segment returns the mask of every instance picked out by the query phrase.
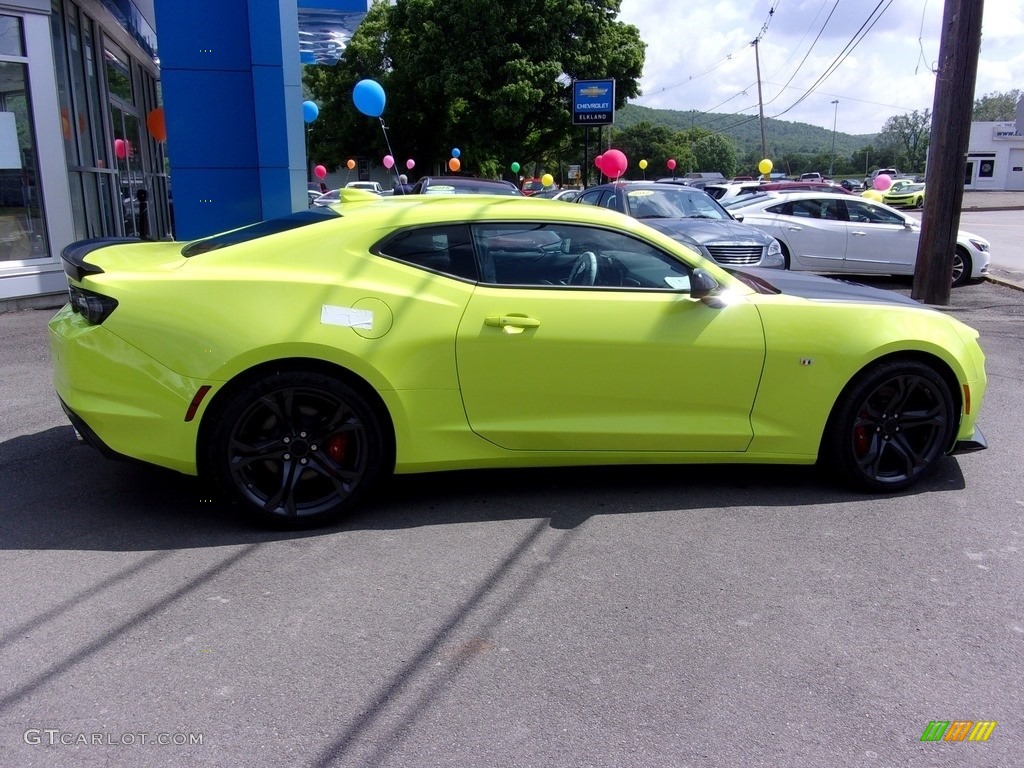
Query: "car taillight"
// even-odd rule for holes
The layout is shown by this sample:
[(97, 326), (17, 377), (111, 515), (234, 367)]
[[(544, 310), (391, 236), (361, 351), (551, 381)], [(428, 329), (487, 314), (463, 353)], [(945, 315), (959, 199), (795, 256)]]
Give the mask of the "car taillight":
[(71, 285), (69, 289), (70, 304), (73, 311), (81, 314), (91, 324), (97, 325), (102, 323), (114, 310), (119, 305), (115, 299)]

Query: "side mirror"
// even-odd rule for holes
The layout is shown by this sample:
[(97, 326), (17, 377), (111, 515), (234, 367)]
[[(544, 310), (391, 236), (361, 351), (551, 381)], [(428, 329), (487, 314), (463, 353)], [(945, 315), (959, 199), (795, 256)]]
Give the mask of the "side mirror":
[(694, 270), (691, 279), (690, 294), (692, 298), (703, 299), (709, 296), (719, 288), (717, 281), (707, 272), (700, 268)]
[(734, 214), (730, 212), (730, 214), (732, 218), (739, 222), (742, 222), (744, 218), (743, 214), (739, 213)]

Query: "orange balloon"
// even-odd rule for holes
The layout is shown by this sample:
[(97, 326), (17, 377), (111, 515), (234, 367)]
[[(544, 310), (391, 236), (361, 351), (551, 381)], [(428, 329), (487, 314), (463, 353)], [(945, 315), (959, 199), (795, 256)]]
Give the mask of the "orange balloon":
[(357, 163), (353, 160), (355, 159), (349, 159), (346, 164), (348, 169), (351, 170), (355, 168), (356, 164)]
[(461, 166), (460, 159), (453, 157), (448, 160), (448, 166), (451, 171), (455, 172), (459, 170)]
[(164, 108), (155, 108), (148, 113), (146, 119), (146, 123), (150, 134), (157, 142), (165, 142), (167, 137), (166, 131)]

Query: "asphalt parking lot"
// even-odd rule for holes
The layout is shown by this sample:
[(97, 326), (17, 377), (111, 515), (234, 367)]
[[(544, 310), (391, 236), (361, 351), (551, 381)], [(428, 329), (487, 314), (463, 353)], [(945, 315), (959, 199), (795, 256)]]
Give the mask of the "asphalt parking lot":
[[(355, 517), (333, 529), (294, 535), (254, 530), (215, 503), (200, 482), (158, 470), (109, 461), (76, 442), (52, 393), (44, 330), (51, 310), (0, 314), (0, 390), (7, 408), (0, 429), (0, 580), (0, 765), (621, 766), (1007, 766), (1019, 764), (1024, 716), (1019, 680), (1024, 679), (1024, 475), (1019, 471), (1024, 423), (1024, 292), (987, 282), (955, 290), (948, 311), (981, 330), (990, 386), (981, 419), (990, 450), (946, 460), (929, 481), (897, 497), (850, 494), (803, 468), (629, 468), (455, 473), (402, 478)], [(997, 721), (985, 743), (922, 743), (922, 731), (934, 720)], [(880, 280), (876, 284), (909, 294), (910, 281)]]

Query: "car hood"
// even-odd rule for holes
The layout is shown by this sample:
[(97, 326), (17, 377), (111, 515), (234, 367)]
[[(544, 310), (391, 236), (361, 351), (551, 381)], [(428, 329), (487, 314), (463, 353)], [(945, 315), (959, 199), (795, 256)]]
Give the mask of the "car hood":
[(763, 246), (769, 242), (769, 236), (754, 227), (732, 220), (719, 220), (692, 218), (681, 218), (677, 219), (640, 219), (643, 223), (672, 237), (682, 235), (700, 244), (708, 244), (721, 242), (758, 244)]
[(762, 293), (772, 292), (770, 288), (787, 295), (795, 296), (811, 300), (881, 304), (891, 304), (923, 308), (923, 305), (911, 298), (894, 292), (836, 278), (830, 278), (806, 273), (769, 269), (744, 268), (727, 270), (749, 286)]

